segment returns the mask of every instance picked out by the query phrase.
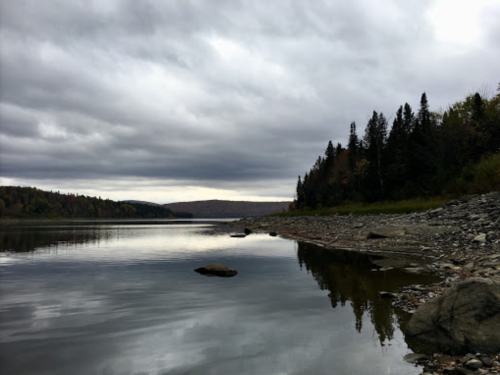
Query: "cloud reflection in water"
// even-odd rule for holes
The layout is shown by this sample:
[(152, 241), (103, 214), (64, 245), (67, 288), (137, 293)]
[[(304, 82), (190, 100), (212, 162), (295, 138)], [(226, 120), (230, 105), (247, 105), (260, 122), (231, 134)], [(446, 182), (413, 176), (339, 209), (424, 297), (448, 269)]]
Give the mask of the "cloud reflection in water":
[[(18, 260), (0, 264), (2, 304), (0, 312), (0, 371), (7, 374), (219, 374), (227, 372), (246, 374), (301, 374), (308, 373), (365, 374), (417, 374), (419, 370), (403, 362), (401, 357), (409, 351), (399, 328), (400, 318), (386, 301), (375, 299), (377, 288), (393, 286), (409, 280), (391, 281), (391, 273), (371, 272), (369, 259), (360, 255), (353, 257), (327, 252), (312, 246), (262, 235), (252, 235), (242, 239), (208, 235), (198, 227), (170, 226), (97, 226), (78, 229), (88, 241), (54, 247), (47, 242), (35, 252), (3, 254)], [(192, 270), (215, 260), (240, 271), (236, 277), (229, 279), (200, 276)], [(45, 231), (32, 229), (33, 244)]]

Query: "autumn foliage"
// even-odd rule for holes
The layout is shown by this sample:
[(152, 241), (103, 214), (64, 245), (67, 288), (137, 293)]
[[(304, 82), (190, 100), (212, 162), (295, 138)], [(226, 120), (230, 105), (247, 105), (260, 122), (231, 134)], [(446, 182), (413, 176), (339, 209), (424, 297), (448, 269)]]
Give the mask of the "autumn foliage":
[(295, 207), (300, 209), (336, 206), (347, 202), (375, 202), (385, 200), (398, 200), (436, 196), (449, 196), (467, 193), (480, 193), (500, 189), (500, 87), (497, 96), (486, 98), (477, 93), (468, 96), (465, 100), (454, 104), (444, 111), (430, 112), (426, 94), (422, 93), (419, 111), (415, 114), (409, 104), (399, 107), (394, 117), (392, 128), (388, 131), (388, 121), (383, 113), (374, 111), (365, 129), (364, 137), (359, 140), (356, 130), (356, 124), (352, 122), (347, 150), (339, 143), (336, 148), (329, 142), (324, 155), (319, 157), (313, 167), (297, 182)]

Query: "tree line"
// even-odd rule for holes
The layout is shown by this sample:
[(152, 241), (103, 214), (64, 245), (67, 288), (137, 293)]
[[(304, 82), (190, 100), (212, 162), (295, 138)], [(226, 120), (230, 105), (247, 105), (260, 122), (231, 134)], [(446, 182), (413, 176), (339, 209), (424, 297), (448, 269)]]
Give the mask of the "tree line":
[[(62, 194), (58, 192), (50, 192), (41, 190), (33, 187), (0, 186), (0, 217), (18, 217), (35, 218), (39, 217), (68, 218), (172, 218), (174, 215), (171, 210), (161, 206), (156, 206), (145, 204), (120, 202), (94, 197), (71, 194)], [(183, 214), (184, 217), (190, 214)]]
[(381, 112), (373, 111), (365, 129), (364, 137), (358, 137), (355, 121), (350, 124), (350, 135), (346, 149), (339, 142), (335, 147), (330, 140), (323, 156), (319, 156), (313, 166), (303, 177), (299, 175), (296, 190), (295, 207), (301, 209), (341, 205), (347, 201), (370, 202), (385, 200), (400, 200), (421, 197), (452, 195), (500, 190), (500, 84), (497, 95), (487, 98), (475, 93), (439, 112), (430, 111), (426, 93), (421, 94), (420, 105), (416, 114), (408, 103), (399, 106), (389, 131), (388, 118)]

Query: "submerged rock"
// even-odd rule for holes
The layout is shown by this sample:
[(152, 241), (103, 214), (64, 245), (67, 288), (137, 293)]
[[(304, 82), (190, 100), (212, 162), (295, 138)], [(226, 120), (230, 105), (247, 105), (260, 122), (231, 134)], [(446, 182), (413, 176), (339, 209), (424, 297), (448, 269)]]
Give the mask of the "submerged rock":
[(234, 269), (230, 269), (225, 266), (221, 264), (215, 263), (217, 264), (211, 264), (195, 269), (194, 271), (204, 275), (211, 276), (230, 277), (235, 276), (238, 272)]
[(490, 280), (479, 278), (473, 278), (456, 284), (439, 297), (429, 301), (420, 307), (409, 321), (406, 330), (407, 337), (436, 350), (455, 355), (464, 354), (469, 352), (496, 353), (500, 351), (500, 294), (500, 283)]
[(427, 355), (423, 354), (413, 353), (409, 353), (404, 356), (404, 361), (410, 363), (419, 363), (424, 362), (429, 360), (429, 358)]
[(398, 297), (400, 296), (396, 293), (381, 291), (379, 293), (378, 291), (378, 296), (381, 298), (393, 299)]

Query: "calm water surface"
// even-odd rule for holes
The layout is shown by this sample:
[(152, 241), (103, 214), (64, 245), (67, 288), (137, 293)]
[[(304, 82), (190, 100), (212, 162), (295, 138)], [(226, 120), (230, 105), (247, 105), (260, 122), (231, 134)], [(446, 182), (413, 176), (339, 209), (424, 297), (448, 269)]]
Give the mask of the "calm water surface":
[[(393, 309), (388, 301), (375, 297), (378, 290), (395, 290), (398, 286), (425, 281), (421, 276), (404, 274), (399, 271), (376, 271), (368, 256), (345, 251), (326, 251), (315, 246), (263, 235), (251, 235), (243, 239), (210, 232), (210, 222), (179, 222), (168, 224), (122, 224), (100, 223), (17, 225), (2, 226), (0, 234), (0, 366), (2, 375), (43, 374), (290, 374), (419, 374), (421, 370), (403, 362), (401, 357), (411, 352), (400, 329), (408, 317)], [(192, 271), (196, 268), (214, 261), (240, 271), (234, 278), (205, 277)]]

